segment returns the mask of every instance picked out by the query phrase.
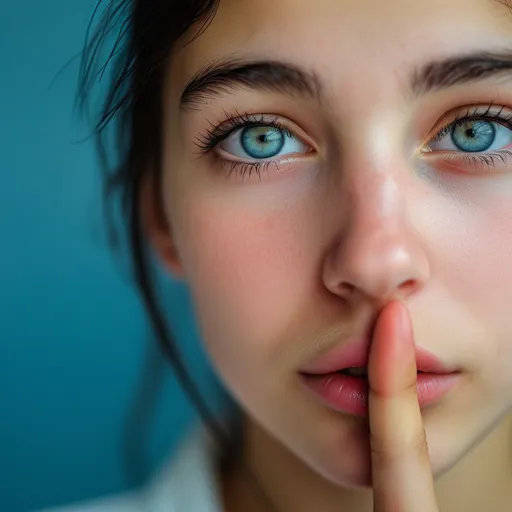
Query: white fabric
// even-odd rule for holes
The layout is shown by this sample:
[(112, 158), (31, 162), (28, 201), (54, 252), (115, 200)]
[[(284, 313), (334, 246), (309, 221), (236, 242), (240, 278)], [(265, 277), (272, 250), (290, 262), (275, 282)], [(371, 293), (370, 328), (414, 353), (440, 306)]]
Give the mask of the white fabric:
[(54, 509), (46, 509), (40, 512), (222, 512), (220, 494), (216, 479), (215, 466), (215, 449), (213, 441), (204, 429), (197, 429), (185, 442), (163, 468), (153, 476), (151, 480), (140, 490), (114, 496)]

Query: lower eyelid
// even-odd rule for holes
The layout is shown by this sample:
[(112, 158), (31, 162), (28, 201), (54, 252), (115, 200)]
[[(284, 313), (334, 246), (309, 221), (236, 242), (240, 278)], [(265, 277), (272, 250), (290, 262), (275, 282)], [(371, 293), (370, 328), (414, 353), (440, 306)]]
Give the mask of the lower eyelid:
[(486, 153), (465, 153), (458, 151), (439, 151), (423, 154), (422, 159), (434, 165), (450, 167), (456, 168), (456, 170), (468, 170), (477, 167), (482, 171), (486, 167), (490, 173), (495, 169), (503, 171), (505, 169), (512, 168), (512, 148)]
[(241, 168), (256, 167), (271, 169), (287, 168), (300, 166), (314, 163), (316, 155), (314, 154), (301, 154), (285, 155), (275, 158), (256, 160), (247, 160), (230, 158), (226, 158), (215, 152), (214, 157), (218, 166), (233, 169), (238, 166)]

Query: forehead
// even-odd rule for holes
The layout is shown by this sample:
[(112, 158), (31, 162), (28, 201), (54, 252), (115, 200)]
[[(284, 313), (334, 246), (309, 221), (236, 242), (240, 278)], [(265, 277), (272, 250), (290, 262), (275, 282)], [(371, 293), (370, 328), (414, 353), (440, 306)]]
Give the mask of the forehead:
[(299, 63), (326, 77), (339, 73), (350, 74), (355, 69), (363, 73), (370, 61), (372, 69), (395, 70), (415, 64), (419, 61), (473, 50), (490, 49), (512, 43), (512, 0), (258, 0), (220, 0), (219, 8), (208, 28), (190, 44), (177, 52), (173, 59), (173, 81), (176, 88), (182, 87), (197, 70), (221, 58), (242, 57), (282, 60)]

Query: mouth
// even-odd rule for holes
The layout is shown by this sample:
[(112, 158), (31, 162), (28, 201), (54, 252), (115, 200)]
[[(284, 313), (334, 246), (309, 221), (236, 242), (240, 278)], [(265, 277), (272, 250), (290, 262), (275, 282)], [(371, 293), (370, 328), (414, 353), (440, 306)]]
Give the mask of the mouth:
[(360, 378), (368, 378), (367, 368), (365, 367), (352, 367), (341, 370), (339, 370), (339, 372), (349, 376)]
[[(340, 373), (349, 376), (357, 378), (368, 379), (367, 367), (350, 367), (331, 373)], [(429, 373), (434, 374), (434, 372), (426, 372), (418, 370), (417, 371), (418, 374), (425, 374)], [(442, 373), (438, 373), (438, 375), (442, 375)], [(315, 374), (310, 374), (313, 375)]]
[[(367, 368), (369, 352), (369, 340), (364, 341), (359, 340), (336, 347), (304, 368), (299, 373), (300, 379), (308, 391), (313, 393), (313, 397), (334, 410), (360, 416), (368, 416), (368, 402), (369, 386)], [(419, 404), (421, 408), (433, 405), (439, 401), (460, 381), (461, 372), (454, 368), (442, 362), (438, 357), (423, 349), (416, 347), (417, 378), (417, 391)]]

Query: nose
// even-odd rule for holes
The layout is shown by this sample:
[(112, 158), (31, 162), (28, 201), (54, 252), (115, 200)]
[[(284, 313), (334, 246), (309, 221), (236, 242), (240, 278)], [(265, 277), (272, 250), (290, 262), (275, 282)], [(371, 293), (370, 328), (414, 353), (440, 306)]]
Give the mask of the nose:
[(429, 278), (430, 266), (421, 235), (408, 223), (406, 192), (396, 180), (389, 177), (360, 177), (357, 183), (353, 183), (348, 187), (352, 192), (341, 232), (337, 237), (328, 252), (323, 269), (323, 278), (325, 287), (351, 304), (362, 301), (370, 302), (377, 309), (394, 299), (406, 300), (423, 289)]

